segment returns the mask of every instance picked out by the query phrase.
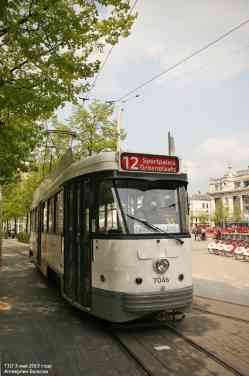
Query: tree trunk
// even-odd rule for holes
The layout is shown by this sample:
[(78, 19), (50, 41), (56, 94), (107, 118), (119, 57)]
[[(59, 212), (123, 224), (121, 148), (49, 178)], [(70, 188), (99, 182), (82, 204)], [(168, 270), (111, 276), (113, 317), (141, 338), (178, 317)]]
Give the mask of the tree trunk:
[(29, 215), (27, 212), (26, 219), (26, 233), (30, 232), (28, 231), (29, 229), (28, 230), (29, 222)]
[(2, 235), (3, 237), (2, 232), (2, 189), (0, 184), (0, 267), (2, 263)]
[(17, 220), (15, 216), (14, 221), (14, 235), (16, 239), (17, 233)]

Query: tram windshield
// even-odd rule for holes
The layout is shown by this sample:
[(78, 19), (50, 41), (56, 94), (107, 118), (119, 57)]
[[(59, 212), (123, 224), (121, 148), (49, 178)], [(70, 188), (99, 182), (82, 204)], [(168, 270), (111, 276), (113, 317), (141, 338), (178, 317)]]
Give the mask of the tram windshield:
[(100, 228), (105, 221), (107, 226), (111, 224), (114, 231), (131, 234), (152, 233), (158, 233), (162, 232), (175, 234), (180, 233), (185, 233), (189, 231), (188, 215), (187, 194), (185, 186), (181, 182), (159, 181), (152, 181), (140, 179), (116, 179), (102, 182), (102, 188), (100, 192), (102, 198), (105, 191), (104, 197), (108, 197), (109, 212), (101, 214), (101, 210), (99, 213), (101, 217), (99, 223)]

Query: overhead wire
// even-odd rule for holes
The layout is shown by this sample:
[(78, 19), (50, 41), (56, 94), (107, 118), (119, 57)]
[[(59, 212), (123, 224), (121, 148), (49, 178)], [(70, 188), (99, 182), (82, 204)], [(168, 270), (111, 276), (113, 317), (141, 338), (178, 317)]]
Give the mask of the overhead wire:
[[(100, 67), (100, 68), (93, 81), (88, 92), (88, 96), (89, 98), (90, 94), (93, 90), (96, 85), (96, 83), (106, 64), (115, 46), (116, 45), (112, 45), (112, 46), (107, 53), (107, 54)], [(134, 1), (129, 11), (128, 15), (130, 15), (132, 13), (136, 6), (138, 2), (138, 0), (134, 0)]]
[(116, 102), (121, 102), (137, 91), (143, 88), (155, 80), (170, 72), (176, 68), (194, 57), (204, 51), (216, 44), (220, 41), (224, 39), (231, 34), (244, 26), (249, 23), (249, 19), (248, 19), (224, 33), (214, 40), (208, 43), (202, 47), (193, 52), (187, 56), (181, 59), (177, 62), (166, 69), (157, 74), (153, 76), (148, 80), (136, 87), (117, 99)]

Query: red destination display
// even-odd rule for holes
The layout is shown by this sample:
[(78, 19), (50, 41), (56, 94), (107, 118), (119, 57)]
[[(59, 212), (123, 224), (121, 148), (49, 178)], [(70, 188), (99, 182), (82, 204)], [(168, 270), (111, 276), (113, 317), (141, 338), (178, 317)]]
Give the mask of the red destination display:
[(179, 172), (179, 161), (177, 157), (173, 156), (152, 155), (135, 153), (122, 153), (120, 158), (121, 166), (123, 170), (135, 171), (162, 172), (175, 173)]

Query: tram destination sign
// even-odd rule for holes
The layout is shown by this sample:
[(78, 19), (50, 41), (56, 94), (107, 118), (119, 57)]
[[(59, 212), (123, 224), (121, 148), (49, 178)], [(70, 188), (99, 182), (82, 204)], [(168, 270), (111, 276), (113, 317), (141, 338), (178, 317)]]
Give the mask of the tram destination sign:
[(175, 173), (179, 172), (179, 159), (174, 156), (150, 155), (152, 154), (128, 153), (126, 152), (121, 154), (120, 159), (121, 168), (124, 170), (135, 171), (159, 172)]

